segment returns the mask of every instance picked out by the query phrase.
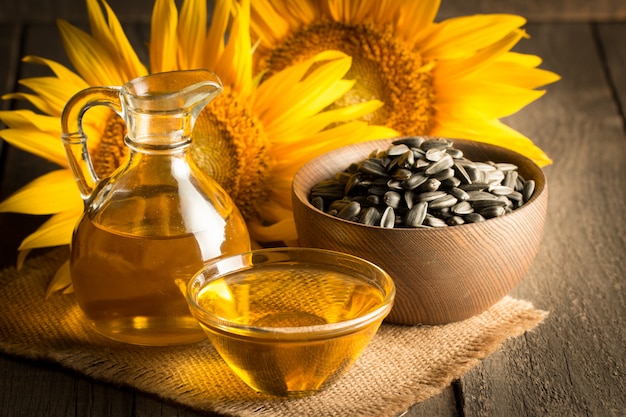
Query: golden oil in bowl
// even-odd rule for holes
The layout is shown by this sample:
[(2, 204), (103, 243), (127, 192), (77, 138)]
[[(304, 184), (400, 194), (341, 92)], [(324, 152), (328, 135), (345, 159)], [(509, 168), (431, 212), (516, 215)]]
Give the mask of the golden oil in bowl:
[(396, 289), (387, 274), (375, 265), (356, 257), (329, 251), (313, 249), (281, 248), (255, 251), (233, 257), (222, 258), (204, 268), (189, 284), (188, 298), (193, 313), (219, 353), (232, 370), (253, 389), (270, 395), (294, 397), (312, 394), (329, 385), (343, 374), (361, 354), (373, 337), (390, 309)]

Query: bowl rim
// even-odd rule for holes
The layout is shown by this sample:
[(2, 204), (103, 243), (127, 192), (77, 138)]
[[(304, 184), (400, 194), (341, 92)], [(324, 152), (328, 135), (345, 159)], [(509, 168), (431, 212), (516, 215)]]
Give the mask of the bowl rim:
[[(375, 264), (362, 258), (342, 252), (327, 249), (300, 247), (275, 247), (269, 248), (255, 249), (237, 254), (223, 255), (206, 262), (193, 276), (187, 283), (185, 295), (192, 314), (199, 321), (212, 330), (237, 338), (288, 341), (319, 340), (356, 332), (378, 320), (382, 320), (391, 310), (396, 294), (396, 286), (390, 275), (384, 270)], [(364, 277), (358, 277), (376, 287), (384, 293), (384, 297), (377, 307), (358, 317), (333, 323), (306, 326), (290, 327), (270, 327), (246, 325), (237, 323), (209, 312), (198, 304), (195, 295), (198, 290), (208, 283), (233, 273), (252, 269), (253, 256), (276, 253), (300, 254), (304, 252), (330, 257), (340, 257), (350, 262), (357, 262), (378, 274), (383, 278), (383, 287)], [(204, 274), (213, 268), (217, 268), (221, 265), (231, 263), (237, 259), (244, 261), (234, 268), (226, 271), (218, 271), (217, 275), (205, 280)], [(389, 287), (386, 291), (384, 286)]]
[[(512, 220), (524, 214), (534, 202), (547, 192), (547, 179), (544, 170), (532, 160), (518, 152), (499, 145), (468, 139), (421, 135), (408, 135), (390, 138), (386, 138), (363, 142), (359, 142), (333, 149), (310, 160), (299, 168), (293, 178), (291, 189), (293, 195), (303, 206), (328, 220), (349, 226), (357, 227), (377, 232), (391, 234), (395, 233), (420, 232), (432, 234), (445, 233), (452, 227), (454, 230), (476, 228), (483, 226), (487, 222), (492, 225), (499, 222)], [(524, 160), (538, 173), (540, 181), (535, 181), (538, 187), (528, 201), (518, 208), (502, 216), (494, 217), (478, 223), (468, 223), (446, 227), (401, 227), (387, 228), (355, 222), (337, 217), (320, 210), (313, 206), (308, 198), (302, 198), (305, 190), (297, 190), (298, 185), (302, 182), (301, 178), (307, 170), (319, 163), (319, 161), (331, 154), (346, 151), (351, 148), (359, 148), (371, 144), (371, 151), (378, 149), (381, 144), (389, 144), (396, 140), (411, 137), (421, 137), (427, 140), (438, 139), (447, 139), (452, 141), (454, 146), (456, 142), (488, 148), (495, 148), (500, 152), (511, 153)], [(358, 160), (347, 161), (344, 170), (352, 163), (359, 162)]]

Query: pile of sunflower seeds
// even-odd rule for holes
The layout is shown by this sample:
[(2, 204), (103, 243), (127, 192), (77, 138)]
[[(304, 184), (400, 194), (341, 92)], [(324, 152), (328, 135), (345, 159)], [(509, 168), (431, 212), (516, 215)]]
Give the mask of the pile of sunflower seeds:
[(426, 140), (422, 137), (406, 137), (393, 141), (386, 151), (373, 151), (367, 159), (352, 164), (345, 170), (336, 174), (333, 178), (322, 181), (313, 186), (310, 195), (310, 203), (319, 210), (346, 220), (384, 228), (415, 227), (441, 227), (479, 222), (508, 213), (526, 203), (534, 193), (535, 184), (534, 180), (524, 180), (517, 170), (517, 166), (510, 163), (474, 162), (464, 157), (461, 150), (454, 148), (452, 140), (440, 138)]

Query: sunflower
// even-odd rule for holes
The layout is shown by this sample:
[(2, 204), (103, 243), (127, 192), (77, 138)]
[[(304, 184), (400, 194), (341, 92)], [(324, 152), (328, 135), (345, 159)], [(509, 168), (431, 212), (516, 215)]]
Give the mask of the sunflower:
[[(398, 135), (393, 129), (355, 120), (376, 110), (383, 104), (376, 100), (367, 100), (347, 107), (326, 109), (353, 88), (354, 82), (345, 78), (351, 64), (351, 58), (340, 51), (323, 51), (274, 73), (263, 81), (253, 75), (250, 30), (250, 5), (248, 1), (217, 1), (209, 27), (205, 0), (184, 0), (179, 13), (174, 0), (157, 0), (153, 9), (149, 50), (151, 73), (181, 69), (210, 68), (221, 77), (224, 87), (223, 93), (206, 107), (198, 119), (193, 136), (192, 154), (200, 166), (212, 174), (230, 194), (246, 218), (252, 238), (260, 242), (293, 241), (297, 238), (291, 212), (290, 185), (296, 169), (315, 155), (345, 144)], [(61, 168), (36, 179), (0, 204), (0, 210), (52, 216), (20, 245), (19, 265), (30, 249), (69, 244), (74, 225), (83, 209), (83, 204), (68, 166), (60, 138), (60, 115), (67, 100), (75, 93), (91, 85), (121, 85), (136, 77), (148, 74), (148, 70), (138, 59), (114, 13), (105, 1), (87, 0), (91, 34), (86, 33), (64, 21), (59, 21), (59, 28), (66, 51), (77, 73), (53, 61), (38, 57), (27, 57), (25, 61), (49, 66), (55, 76), (21, 80), (21, 84), (34, 92), (6, 94), (4, 98), (28, 99), (42, 114), (27, 110), (0, 112), (0, 118), (9, 128), (0, 131), (0, 137), (13, 145), (58, 164)], [(83, 121), (96, 171), (102, 176), (108, 175), (121, 164), (126, 155), (123, 139), (126, 129), (117, 115), (105, 108), (97, 108), (86, 113)], [(67, 261), (57, 273), (48, 292), (71, 287)]]
[(551, 159), (526, 136), (502, 123), (501, 119), (515, 113), (545, 93), (537, 88), (559, 80), (559, 75), (538, 68), (542, 60), (537, 56), (512, 52), (512, 48), (527, 35), (522, 28), (526, 19), (516, 15), (492, 14), (457, 17), (437, 23), (435, 18), (440, 6), (440, 0), (361, 1), (357, 0), (313, 0), (294, 2), (287, 0), (257, 0), (252, 3), (252, 30), (254, 38), (260, 42), (254, 65), (269, 75), (326, 49), (341, 50), (354, 59), (347, 77), (357, 80), (354, 88), (334, 104), (338, 108), (367, 99), (377, 98), (385, 105), (366, 116), (366, 120), (391, 127), (404, 135), (427, 135), (469, 139), (504, 146), (524, 154), (542, 166), (550, 163)]

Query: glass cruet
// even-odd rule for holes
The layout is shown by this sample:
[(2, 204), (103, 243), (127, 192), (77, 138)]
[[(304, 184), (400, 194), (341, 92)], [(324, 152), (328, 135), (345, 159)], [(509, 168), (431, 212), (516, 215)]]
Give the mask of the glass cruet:
[[(166, 345), (188, 343), (205, 339), (202, 330), (190, 314), (183, 292), (187, 282), (205, 261), (222, 255), (241, 253), (250, 249), (250, 241), (244, 220), (229, 196), (215, 181), (200, 170), (192, 160), (189, 151), (194, 123), (205, 106), (222, 91), (222, 86), (216, 75), (206, 69), (160, 73), (138, 78), (120, 87), (90, 87), (78, 93), (67, 102), (61, 118), (64, 144), (69, 162), (85, 204), (84, 212), (76, 224), (71, 243), (70, 272), (76, 299), (81, 309), (97, 331), (113, 339), (138, 345)], [(124, 142), (129, 149), (127, 161), (108, 178), (97, 178), (89, 153), (81, 119), (87, 110), (96, 105), (105, 105), (122, 117), (128, 128)]]

